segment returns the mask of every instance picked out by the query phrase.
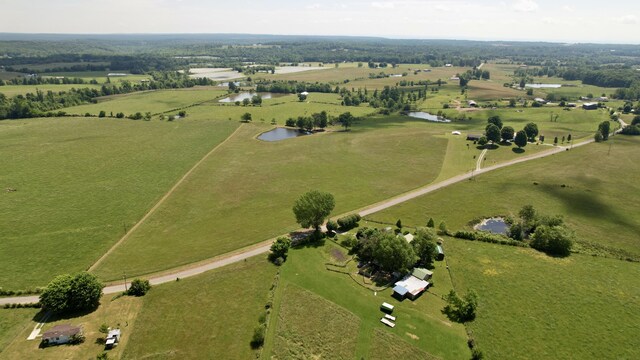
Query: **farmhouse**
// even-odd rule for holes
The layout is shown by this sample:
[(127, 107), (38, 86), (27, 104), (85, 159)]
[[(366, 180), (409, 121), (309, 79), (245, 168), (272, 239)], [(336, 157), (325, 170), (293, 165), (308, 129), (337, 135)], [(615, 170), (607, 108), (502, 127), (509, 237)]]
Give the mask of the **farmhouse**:
[(399, 296), (401, 298), (407, 297), (413, 300), (417, 298), (422, 292), (428, 288), (429, 282), (420, 279), (416, 277), (411, 274), (409, 274), (399, 281), (395, 283), (393, 290), (395, 295)]
[(584, 103), (582, 107), (583, 109), (588, 110), (596, 110), (598, 108), (598, 104), (596, 103)]
[(45, 345), (64, 344), (70, 342), (73, 336), (80, 335), (83, 333), (81, 327), (68, 324), (64, 324), (55, 326), (47, 331), (42, 335), (42, 343)]

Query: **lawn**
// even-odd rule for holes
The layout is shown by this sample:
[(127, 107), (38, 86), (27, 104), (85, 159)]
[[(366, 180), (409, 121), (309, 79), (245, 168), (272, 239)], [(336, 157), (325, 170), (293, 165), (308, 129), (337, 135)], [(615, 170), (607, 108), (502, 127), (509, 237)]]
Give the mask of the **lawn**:
[(427, 360), (440, 359), (417, 348), (411, 344), (397, 336), (385, 331), (379, 329), (375, 329), (369, 356), (369, 359), (374, 360), (399, 359), (408, 360)]
[(9, 344), (19, 337), (22, 332), (28, 328), (30, 332), (32, 328), (30, 320), (38, 313), (39, 309), (0, 309), (0, 358), (8, 358), (3, 353)]
[(524, 204), (531, 204), (544, 214), (562, 214), (570, 227), (576, 231), (579, 244), (587, 248), (590, 253), (604, 247), (617, 256), (640, 257), (640, 246), (637, 235), (640, 230), (640, 219), (636, 214), (640, 187), (634, 175), (640, 171), (638, 162), (634, 160), (640, 139), (618, 135), (604, 143), (587, 145), (548, 158), (531, 161), (477, 176), (474, 181), (466, 181), (371, 215), (371, 219), (394, 223), (400, 217), (405, 225), (423, 225), (429, 217), (445, 220), (451, 229), (458, 230), (474, 218), (503, 214), (515, 214)]
[(111, 119), (56, 118), (4, 121), (0, 122), (0, 156), (3, 160), (0, 178), (0, 282), (5, 289), (19, 289), (44, 285), (57, 274), (87, 269), (96, 260), (129, 228), (138, 221), (181, 176), (217, 144), (230, 135), (239, 124), (232, 122), (179, 120), (172, 122), (119, 120)]
[(254, 327), (258, 325), (259, 316), (264, 311), (268, 293), (277, 269), (262, 256), (259, 256), (191, 278), (155, 287), (144, 297), (144, 304), (136, 322), (136, 328), (121, 359), (139, 359), (143, 358), (166, 359), (245, 359), (254, 358), (255, 351), (251, 349), (250, 344)]
[(464, 292), (470, 287), (479, 294), (478, 316), (469, 326), (478, 345), (488, 359), (621, 359), (636, 359), (640, 357), (640, 339), (637, 335), (640, 330), (640, 265), (635, 263), (576, 254), (564, 259), (551, 258), (533, 250), (453, 239), (448, 239), (445, 244), (448, 262), (452, 272), (455, 285), (458, 290)]
[(351, 211), (429, 183), (438, 176), (446, 148), (446, 140), (432, 136), (434, 131), (440, 131), (437, 125), (397, 118), (370, 118), (355, 125), (350, 132), (336, 131), (270, 143), (259, 141), (253, 137), (271, 127), (259, 124), (245, 124), (236, 135), (201, 165), (151, 217), (101, 264), (96, 272), (104, 279), (117, 279), (124, 270), (129, 274), (144, 274), (198, 261), (266, 240), (278, 235), (297, 229), (291, 207), (296, 198), (308, 190), (315, 189), (331, 192), (336, 198), (335, 214)]
[[(122, 335), (120, 343), (114, 348), (108, 351), (109, 358), (119, 359), (130, 340), (132, 333), (138, 324), (135, 320), (143, 302), (142, 298), (130, 297), (122, 297), (114, 299), (113, 295), (105, 295), (101, 300), (101, 304), (98, 309), (90, 313), (71, 316), (53, 317), (49, 319), (42, 329), (41, 334), (54, 326), (62, 324), (70, 324), (82, 327), (86, 340), (80, 345), (63, 345), (40, 348), (40, 340), (26, 340), (37, 322), (33, 320), (25, 321), (22, 331), (0, 355), (0, 359), (93, 359), (105, 350), (103, 340), (105, 335), (99, 332), (100, 325), (105, 324), (113, 328), (120, 327)], [(39, 313), (38, 318), (43, 316)]]
[(271, 358), (276, 359), (303, 359), (320, 358), (343, 359), (354, 359), (360, 322), (357, 316), (347, 310), (295, 285), (287, 284), (283, 295), (277, 323), (274, 349)]
[[(337, 249), (344, 253), (345, 251), (327, 239), (324, 245), (317, 247), (312, 246), (290, 251), (287, 261), (282, 267), (280, 284), (277, 290), (281, 292), (274, 303), (274, 313), (267, 338), (263, 358), (269, 358), (269, 354), (278, 354), (278, 334), (288, 327), (280, 322), (288, 316), (281, 313), (290, 311), (286, 304), (289, 298), (288, 291), (294, 285), (314, 294), (307, 298), (322, 297), (321, 304), (327, 301), (333, 303), (334, 311), (343, 314), (346, 310), (359, 320), (359, 328), (356, 339), (352, 339), (351, 325), (345, 323), (339, 333), (343, 337), (338, 344), (357, 341), (355, 358), (368, 357), (378, 348), (374, 343), (378, 336), (377, 331), (391, 334), (400, 341), (405, 341), (409, 347), (414, 347), (421, 351), (443, 359), (466, 359), (471, 356), (466, 343), (466, 334), (463, 325), (450, 322), (440, 311), (445, 304), (439, 295), (448, 292), (451, 287), (450, 279), (443, 263), (438, 263), (434, 271), (434, 287), (415, 301), (406, 300), (401, 302), (391, 297), (391, 288), (376, 293), (359, 285), (347, 275), (326, 270), (324, 263), (335, 263), (336, 259), (331, 254)], [(308, 324), (318, 324), (310, 327), (316, 330), (323, 329), (330, 317), (323, 316), (323, 311), (306, 307), (307, 316), (304, 321)], [(379, 308), (382, 302), (387, 302), (395, 306), (393, 316), (397, 317), (395, 328), (391, 329), (379, 322), (383, 314)], [(324, 347), (337, 346), (334, 341), (327, 341)], [(307, 339), (313, 335), (304, 335)]]

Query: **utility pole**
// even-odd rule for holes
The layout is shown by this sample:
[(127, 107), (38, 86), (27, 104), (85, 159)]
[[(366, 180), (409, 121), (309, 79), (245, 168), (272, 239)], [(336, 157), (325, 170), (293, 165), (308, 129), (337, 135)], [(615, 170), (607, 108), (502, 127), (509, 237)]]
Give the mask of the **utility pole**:
[(128, 291), (127, 286), (126, 273), (123, 273), (123, 278), (124, 282), (125, 292), (127, 292)]

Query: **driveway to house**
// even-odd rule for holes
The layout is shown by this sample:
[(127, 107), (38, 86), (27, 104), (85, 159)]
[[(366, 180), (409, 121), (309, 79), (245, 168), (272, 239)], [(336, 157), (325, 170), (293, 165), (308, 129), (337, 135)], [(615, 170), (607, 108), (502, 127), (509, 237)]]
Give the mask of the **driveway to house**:
[[(570, 150), (566, 147), (558, 146), (550, 150), (522, 157), (467, 173), (463, 174), (432, 184), (422, 187), (398, 196), (355, 211), (363, 217), (386, 209), (449, 186), (472, 178), (485, 173), (528, 161), (555, 155)], [(193, 276), (237, 262), (242, 261), (254, 256), (266, 253), (270, 250), (271, 245), (275, 238), (260, 243), (196, 263), (181, 267), (142, 277), (148, 279), (153, 286)], [(39, 301), (39, 296), (26, 296), (22, 297), (8, 297), (0, 298), (0, 305), (15, 303), (34, 303)], [(112, 283), (107, 286), (103, 290), (105, 294), (114, 294), (125, 290), (124, 279), (122, 282)], [(574, 148), (592, 143), (595, 139), (589, 139), (573, 145)], [(285, 236), (290, 234), (282, 234)]]

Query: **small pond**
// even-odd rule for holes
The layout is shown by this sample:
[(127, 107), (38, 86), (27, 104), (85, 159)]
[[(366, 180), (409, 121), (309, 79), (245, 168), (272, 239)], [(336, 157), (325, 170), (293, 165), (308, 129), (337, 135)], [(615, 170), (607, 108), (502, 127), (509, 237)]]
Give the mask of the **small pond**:
[(452, 121), (443, 117), (439, 117), (436, 115), (431, 114), (426, 112), (410, 112), (409, 111), (408, 116), (415, 118), (421, 119), (434, 122), (439, 122), (448, 123)]
[(292, 129), (279, 127), (270, 131), (260, 134), (257, 138), (260, 140), (272, 142), (300, 136), (304, 136), (312, 133), (302, 132), (296, 129)]
[(510, 226), (501, 218), (488, 218), (490, 219), (485, 219), (479, 224), (474, 227), (477, 230), (488, 231), (497, 234), (506, 234)]
[(559, 88), (563, 86), (560, 84), (543, 84), (537, 83), (539, 84), (525, 84), (525, 87), (532, 88), (542, 89), (545, 88)]
[(257, 95), (261, 96), (263, 100), (268, 99), (284, 96), (285, 94), (262, 93), (250, 92), (244, 92), (240, 93), (234, 94), (218, 101), (224, 103), (234, 103), (237, 101), (242, 101), (245, 99), (251, 100), (253, 96)]

